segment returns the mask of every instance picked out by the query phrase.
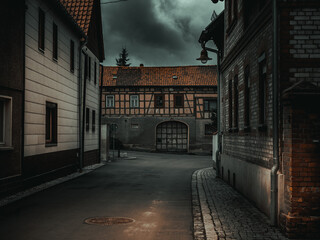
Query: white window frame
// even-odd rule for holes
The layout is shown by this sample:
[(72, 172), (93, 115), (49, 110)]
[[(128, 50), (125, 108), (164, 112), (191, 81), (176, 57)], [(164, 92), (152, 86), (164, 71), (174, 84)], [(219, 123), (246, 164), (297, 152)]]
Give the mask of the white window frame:
[(138, 108), (139, 106), (139, 95), (130, 95), (130, 108)]
[(3, 141), (0, 142), (0, 149), (3, 148), (11, 147), (12, 145), (12, 97), (0, 95), (0, 101), (3, 105), (4, 106), (3, 113), (4, 113), (2, 117), (3, 117), (3, 126), (0, 126), (1, 127), (3, 128)]
[(105, 100), (106, 109), (107, 108), (113, 108), (115, 104), (114, 103), (114, 95), (106, 95)]

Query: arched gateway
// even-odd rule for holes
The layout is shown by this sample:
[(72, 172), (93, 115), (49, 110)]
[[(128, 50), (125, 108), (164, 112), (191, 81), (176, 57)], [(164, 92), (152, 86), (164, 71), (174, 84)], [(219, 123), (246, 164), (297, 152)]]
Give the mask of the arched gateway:
[(181, 122), (175, 121), (168, 121), (159, 124), (156, 129), (156, 148), (158, 151), (177, 152), (187, 152), (188, 150), (188, 126), (185, 124)]

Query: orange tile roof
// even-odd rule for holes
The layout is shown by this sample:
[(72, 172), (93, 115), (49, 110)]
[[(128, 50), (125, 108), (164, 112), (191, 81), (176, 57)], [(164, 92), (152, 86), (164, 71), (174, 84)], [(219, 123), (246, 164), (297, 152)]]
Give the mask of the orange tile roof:
[[(213, 86), (217, 85), (217, 67), (214, 65), (208, 65), (206, 66), (193, 66), (171, 67), (103, 67), (103, 86)], [(178, 78), (174, 78), (175, 75)]]
[(87, 36), (88, 35), (88, 31), (91, 19), (94, 1), (95, 0), (60, 0), (60, 3), (65, 7), (67, 11), (73, 18), (84, 32)]
[[(170, 67), (107, 67), (103, 67), (104, 70), (103, 75), (103, 86), (213, 86), (217, 85), (217, 69), (215, 65), (209, 65), (205, 66), (192, 66)], [(178, 78), (174, 78), (175, 75)]]

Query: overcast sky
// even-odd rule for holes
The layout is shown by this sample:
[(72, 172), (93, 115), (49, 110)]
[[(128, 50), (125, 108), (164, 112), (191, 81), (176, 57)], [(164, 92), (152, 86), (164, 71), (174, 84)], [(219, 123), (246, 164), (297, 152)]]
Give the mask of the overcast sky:
[[(214, 4), (209, 0), (127, 0), (129, 1), (101, 5), (104, 40), (105, 56), (106, 58), (103, 64), (107, 66), (115, 66), (118, 56), (124, 46), (128, 50), (131, 66), (139, 66), (141, 62), (146, 66), (168, 66), (201, 65), (200, 61), (194, 60), (200, 56), (201, 47), (198, 41), (201, 31), (209, 24), (213, 9), (219, 14), (223, 10), (224, 2)], [(208, 64), (215, 64), (215, 61), (208, 61)], [(114, 0), (101, 0), (101, 2), (108, 2)], [(214, 53), (209, 54), (210, 57), (214, 58)], [(206, 46), (213, 46), (211, 43)]]

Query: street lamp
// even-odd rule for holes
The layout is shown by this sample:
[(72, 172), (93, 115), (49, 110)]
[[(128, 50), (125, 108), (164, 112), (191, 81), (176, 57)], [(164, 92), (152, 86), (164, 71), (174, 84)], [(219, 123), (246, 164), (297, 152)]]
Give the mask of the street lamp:
[(220, 123), (221, 115), (220, 117), (221, 109), (221, 105), (220, 107), (221, 102), (220, 89), (221, 82), (220, 77), (220, 65), (221, 53), (219, 50), (206, 47), (205, 46), (206, 41), (201, 43), (203, 49), (202, 50), (200, 56), (200, 57), (196, 59), (199, 60), (204, 64), (208, 61), (206, 60), (212, 60), (208, 56), (207, 50), (208, 51), (216, 53), (217, 57), (217, 84), (218, 96), (217, 113), (218, 141), (218, 148), (216, 152), (216, 176), (220, 178), (220, 170), (219, 172), (220, 166), (220, 161), (219, 156), (221, 153), (221, 127)]
[(199, 60), (202, 62), (200, 63), (206, 64), (208, 60), (212, 60), (212, 58), (209, 58), (208, 55), (207, 51), (204, 47), (201, 52), (200, 57), (195, 60)]

